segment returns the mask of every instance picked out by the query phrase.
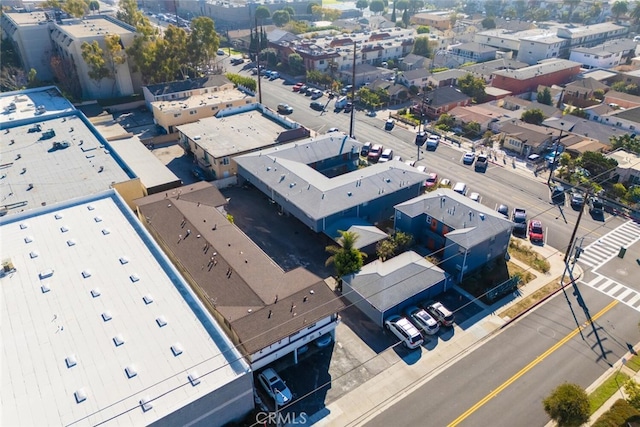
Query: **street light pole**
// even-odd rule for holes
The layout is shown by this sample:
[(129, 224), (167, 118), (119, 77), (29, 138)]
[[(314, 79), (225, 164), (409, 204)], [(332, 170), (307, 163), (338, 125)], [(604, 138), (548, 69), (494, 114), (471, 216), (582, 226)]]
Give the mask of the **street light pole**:
[(549, 176), (547, 181), (547, 185), (550, 185), (551, 178), (552, 178), (555, 167), (557, 160), (558, 150), (559, 146), (562, 136), (564, 128), (564, 122), (559, 123), (561, 124), (560, 134), (557, 141), (556, 141), (553, 160), (551, 165), (550, 167), (550, 171)]
[(355, 80), (356, 72), (356, 57), (357, 53), (356, 52), (357, 44), (354, 40), (353, 49), (352, 77), (351, 100), (352, 104), (350, 114), (350, 127), (349, 136), (354, 139), (354, 129), (355, 121), (354, 123), (355, 105), (355, 90), (356, 84)]

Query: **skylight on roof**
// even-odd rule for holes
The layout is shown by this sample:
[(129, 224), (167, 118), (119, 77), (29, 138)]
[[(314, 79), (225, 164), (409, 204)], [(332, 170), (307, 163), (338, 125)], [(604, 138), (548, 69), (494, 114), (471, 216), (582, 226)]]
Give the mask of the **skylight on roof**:
[(93, 298), (95, 298), (101, 295), (101, 292), (99, 288), (95, 288), (90, 291), (90, 292)]
[(80, 403), (86, 400), (87, 398), (87, 394), (84, 388), (82, 388), (74, 392), (74, 396), (77, 403)]
[(147, 305), (152, 303), (154, 300), (152, 295), (150, 294), (148, 294), (143, 297), (143, 300)]
[(128, 378), (130, 379), (136, 376), (137, 375), (137, 371), (135, 367), (136, 366), (130, 365), (125, 368), (125, 372)]
[(97, 222), (102, 222), (102, 218), (100, 216), (96, 216), (95, 218), (94, 216), (94, 221)]
[(197, 372), (196, 371), (193, 371), (188, 375), (188, 379), (193, 387), (199, 384), (200, 382), (199, 376)]
[(62, 218), (63, 217), (62, 215), (57, 213), (57, 214), (54, 215), (55, 219), (58, 220)]
[(96, 208), (92, 205), (88, 205), (87, 208), (90, 212), (91, 211), (95, 209)]
[(176, 356), (176, 357), (183, 353), (183, 349), (180, 343), (175, 343), (175, 344), (171, 346), (171, 350), (174, 356)]
[(68, 369), (77, 365), (77, 360), (75, 354), (74, 354), (67, 356), (65, 359), (65, 363), (67, 367)]
[(140, 400), (140, 404), (143, 411), (143, 412), (147, 412), (149, 410), (153, 408), (153, 405), (150, 400), (151, 400), (149, 396), (146, 396)]
[(106, 322), (112, 319), (112, 315), (110, 311), (106, 311), (102, 313), (101, 316), (104, 322)]
[(113, 341), (116, 347), (118, 347), (124, 344), (125, 341), (124, 340), (123, 336), (120, 334), (119, 334), (114, 337), (113, 336)]
[(167, 321), (165, 317), (163, 316), (158, 316), (160, 317), (156, 318), (156, 323), (157, 323), (159, 327), (164, 327), (166, 324), (167, 326)]

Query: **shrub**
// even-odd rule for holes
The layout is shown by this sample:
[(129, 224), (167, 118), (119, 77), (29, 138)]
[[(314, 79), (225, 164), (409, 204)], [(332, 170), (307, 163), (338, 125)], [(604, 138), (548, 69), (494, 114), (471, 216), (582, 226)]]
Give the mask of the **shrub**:
[(640, 417), (640, 412), (623, 399), (619, 399), (613, 404), (611, 408), (596, 420), (592, 427), (608, 427), (617, 426), (624, 427), (628, 425), (627, 423)]

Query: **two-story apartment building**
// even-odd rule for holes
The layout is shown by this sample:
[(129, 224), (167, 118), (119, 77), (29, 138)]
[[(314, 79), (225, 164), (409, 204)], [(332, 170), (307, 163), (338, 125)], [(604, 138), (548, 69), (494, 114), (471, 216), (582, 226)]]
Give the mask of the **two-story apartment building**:
[(505, 258), (513, 224), (501, 214), (450, 189), (442, 188), (396, 205), (394, 229), (413, 235), (417, 242), (425, 245), (428, 249), (442, 260), (440, 266), (458, 282), (462, 281), (465, 276), (479, 269), (486, 264), (498, 258)]
[(576, 62), (560, 59), (552, 59), (543, 61), (538, 64), (515, 70), (503, 70), (495, 71), (492, 86), (512, 92), (515, 95), (536, 91), (539, 85), (547, 86), (558, 85), (563, 85), (573, 80), (580, 72), (580, 64)]
[(410, 23), (416, 25), (427, 26), (432, 27), (441, 31), (445, 31), (451, 29), (451, 19), (449, 14), (423, 13), (418, 13), (410, 17)]
[(456, 58), (460, 64), (468, 63), (470, 62), (479, 63), (494, 60), (496, 57), (497, 48), (473, 42), (469, 42), (451, 46), (448, 50), (448, 54)]

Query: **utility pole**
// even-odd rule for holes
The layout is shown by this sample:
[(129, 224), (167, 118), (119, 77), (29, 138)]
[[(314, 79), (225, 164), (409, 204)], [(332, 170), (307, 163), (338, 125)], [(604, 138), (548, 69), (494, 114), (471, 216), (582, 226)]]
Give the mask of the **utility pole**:
[(355, 90), (356, 84), (355, 80), (356, 74), (356, 48), (357, 46), (356, 41), (354, 41), (353, 48), (352, 78), (351, 99), (352, 105), (350, 113), (350, 127), (349, 136), (354, 139), (354, 129), (355, 99)]
[(564, 122), (559, 123), (561, 124), (560, 134), (557, 141), (556, 141), (553, 160), (551, 165), (550, 166), (550, 171), (549, 176), (547, 181), (547, 185), (550, 185), (550, 181), (551, 181), (557, 160), (558, 150), (562, 136), (564, 128)]

